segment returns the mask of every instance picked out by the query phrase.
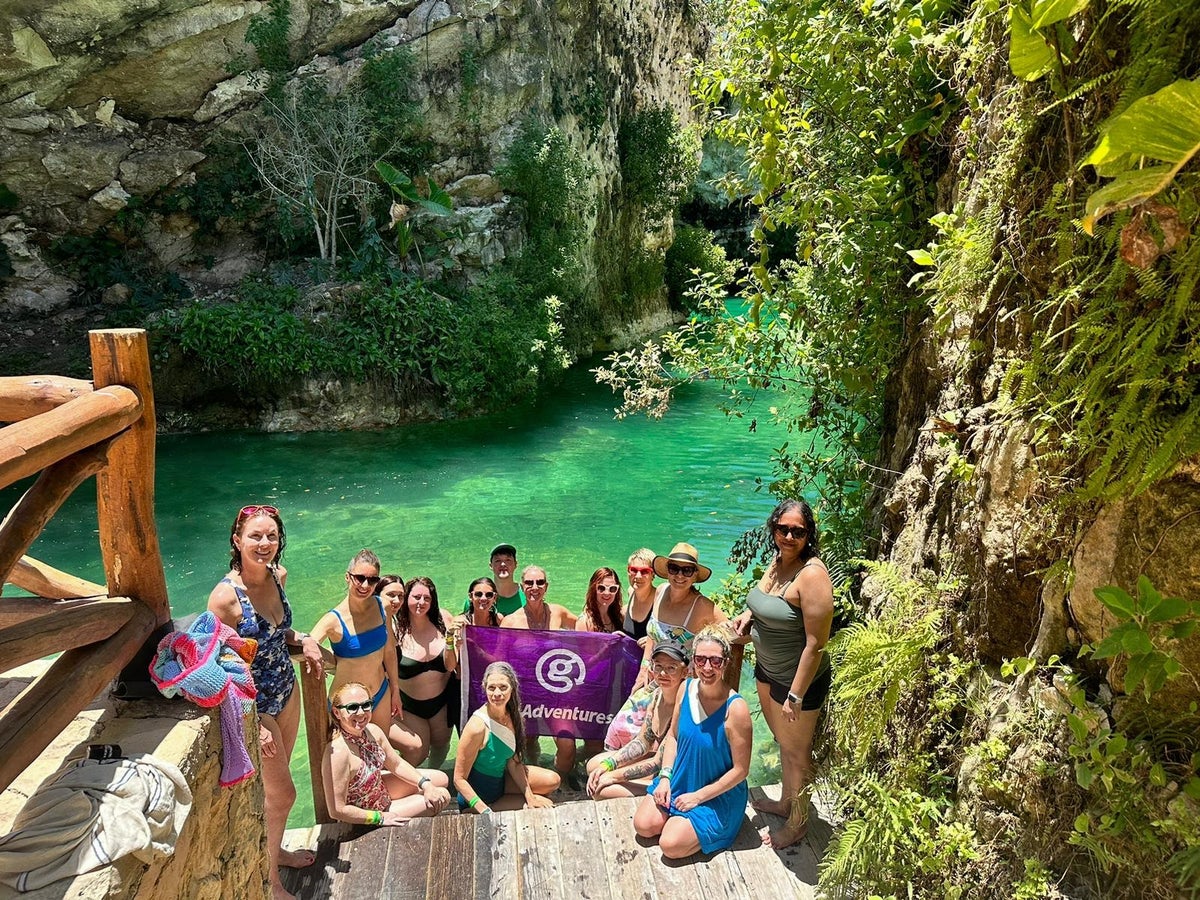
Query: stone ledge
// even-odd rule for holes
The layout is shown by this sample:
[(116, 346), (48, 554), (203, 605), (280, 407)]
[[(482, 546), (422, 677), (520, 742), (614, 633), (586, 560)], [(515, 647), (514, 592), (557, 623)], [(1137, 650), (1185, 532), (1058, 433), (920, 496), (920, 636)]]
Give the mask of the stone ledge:
[[(130, 856), (110, 866), (24, 894), (0, 884), (0, 900), (82, 898), (90, 900), (183, 900), (265, 900), (269, 895), (262, 783), (257, 777), (231, 788), (219, 788), (221, 737), (218, 715), (183, 701), (160, 699), (129, 701), (115, 700), (107, 692), (86, 709), (0, 797), (0, 833), (10, 832), (14, 818), (32, 793), (68, 760), (81, 758), (88, 743), (118, 744), (126, 756), (148, 753), (178, 766), (193, 791), (193, 805), (172, 856), (147, 864)], [(0, 680), (0, 706), (5, 706), (48, 665), (41, 661), (12, 671)], [(258, 767), (258, 741), (248, 742), (253, 762)], [(245, 736), (258, 733), (254, 719), (249, 719)]]

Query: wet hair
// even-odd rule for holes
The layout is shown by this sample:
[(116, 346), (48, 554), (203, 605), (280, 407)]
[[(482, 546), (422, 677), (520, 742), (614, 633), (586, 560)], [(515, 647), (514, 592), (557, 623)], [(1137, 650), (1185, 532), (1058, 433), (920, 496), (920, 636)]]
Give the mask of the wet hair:
[(372, 566), (377, 572), (381, 571), (381, 564), (377, 555), (369, 549), (364, 548), (357, 553), (350, 561), (347, 566), (347, 571), (354, 568), (355, 565), (362, 563)]
[(481, 683), (486, 700), (486, 685), (488, 680), (492, 675), (497, 674), (504, 676), (509, 683), (511, 689), (509, 698), (506, 705), (506, 710), (510, 719), (515, 738), (516, 745), (515, 758), (523, 764), (526, 738), (521, 709), (519, 682), (512, 666), (505, 662), (498, 661), (492, 663), (485, 669)]
[(695, 636), (692, 643), (693, 654), (701, 642), (711, 642), (716, 643), (722, 648), (722, 654), (727, 660), (730, 656), (732, 646), (728, 630), (724, 624), (710, 624), (701, 629)]
[(653, 567), (653, 561), (656, 555), (653, 550), (644, 547), (634, 551), (629, 557), (626, 565), (632, 565), (636, 562), (640, 562), (651, 568)]
[[(276, 523), (279, 533), (279, 541), (277, 551), (269, 566), (273, 570), (281, 561), (286, 545), (286, 537), (284, 525), (281, 517), (278, 512), (271, 513), (264, 507), (247, 506), (239, 510), (231, 528), (230, 538), (231, 558), (230, 565), (232, 570), (240, 573), (242, 569), (241, 554), (236, 545), (235, 538), (240, 536), (241, 530), (250, 519), (259, 516), (265, 516), (272, 519)], [(246, 510), (253, 510), (247, 514)]]
[[(608, 567), (601, 567), (594, 572), (590, 579), (585, 598), (585, 610), (591, 625), (604, 632), (616, 632), (622, 629), (624, 616), (622, 591), (619, 578), (614, 570)], [(607, 578), (612, 578), (617, 584), (616, 602), (608, 605), (606, 622), (597, 590), (599, 583)]]
[[(497, 591), (494, 580), (490, 577), (485, 576), (476, 579), (469, 584), (468, 593), (468, 599), (467, 614), (469, 618), (473, 620), (475, 609), (473, 600), (470, 595), (478, 585), (486, 583), (491, 587), (493, 591)], [(493, 600), (493, 605), (489, 608), (488, 613), (489, 623), (494, 627), (500, 625), (500, 618)]]
[(766, 528), (768, 544), (778, 555), (778, 547), (775, 541), (775, 528), (783, 514), (796, 509), (803, 517), (808, 534), (803, 547), (800, 552), (800, 560), (806, 561), (819, 555), (819, 537), (813, 512), (808, 503), (801, 499), (793, 499), (789, 498), (782, 501), (776, 506), (769, 516), (766, 522)]
[(403, 635), (411, 631), (411, 623), (408, 598), (414, 586), (418, 584), (425, 586), (429, 590), (430, 598), (430, 605), (427, 616), (441, 634), (445, 635), (446, 627), (441, 614), (437, 596), (437, 590), (433, 581), (428, 576), (416, 576), (406, 584), (405, 601), (400, 607), (396, 615), (396, 622), (397, 640), (402, 639)]
[(340, 731), (340, 724), (335, 714), (335, 707), (339, 704), (345, 693), (354, 688), (362, 690), (370, 702), (372, 695), (370, 690), (363, 684), (359, 682), (347, 682), (340, 685), (330, 696), (328, 737), (331, 738)]

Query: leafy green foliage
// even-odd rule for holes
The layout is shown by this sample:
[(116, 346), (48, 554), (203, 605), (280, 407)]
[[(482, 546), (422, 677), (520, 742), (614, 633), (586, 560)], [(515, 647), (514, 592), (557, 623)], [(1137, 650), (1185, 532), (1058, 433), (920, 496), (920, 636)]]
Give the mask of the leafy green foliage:
[(421, 124), (421, 105), (414, 97), (412, 87), (416, 80), (416, 63), (411, 49), (406, 46), (383, 48), (372, 42), (365, 51), (363, 64), (358, 76), (358, 84), (369, 123), (371, 148), (377, 156), (402, 168), (415, 169), (423, 163), (426, 149), (418, 134)]
[(691, 130), (681, 130), (676, 116), (668, 105), (643, 108), (621, 120), (618, 132), (618, 152), (624, 189), (627, 197), (643, 206), (650, 218), (666, 215), (678, 205), (692, 185), (699, 168), (699, 137)]
[(675, 239), (667, 252), (665, 262), (665, 277), (669, 298), (676, 307), (685, 305), (688, 290), (698, 275), (708, 276), (727, 285), (733, 282), (736, 272), (736, 265), (727, 259), (725, 249), (717, 244), (711, 232), (701, 227), (681, 224), (675, 228)]
[(449, 194), (428, 177), (416, 181), (385, 162), (377, 161), (375, 165), (376, 171), (398, 201), (391, 206), (390, 221), (396, 236), (396, 250), (402, 266), (415, 245), (417, 232), (416, 225), (411, 216), (412, 207), (417, 207), (417, 212), (437, 217), (445, 217), (453, 211), (453, 200)]
[(283, 81), (291, 69), (291, 54), (288, 38), (290, 27), (291, 5), (289, 0), (270, 0), (266, 13), (256, 15), (251, 18), (246, 30), (245, 38), (247, 43), (254, 47), (259, 63), (269, 73), (270, 81), (268, 88), (269, 94), (277, 97), (282, 88)]

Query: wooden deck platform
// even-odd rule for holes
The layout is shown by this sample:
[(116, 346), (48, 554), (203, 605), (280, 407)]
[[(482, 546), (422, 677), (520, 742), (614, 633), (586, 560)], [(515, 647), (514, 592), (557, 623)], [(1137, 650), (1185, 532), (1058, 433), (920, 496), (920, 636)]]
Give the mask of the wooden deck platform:
[[(306, 870), (286, 870), (285, 885), (301, 898), (440, 900), (528, 900), (550, 898), (625, 900), (632, 898), (702, 898), (706, 900), (814, 897), (817, 864), (832, 833), (829, 824), (814, 818), (806, 841), (779, 853), (761, 846), (758, 827), (782, 824), (748, 809), (736, 842), (730, 851), (678, 861), (664, 861), (657, 845), (637, 838), (631, 822), (637, 799), (602, 801), (576, 800), (549, 809), (508, 812), (484, 816), (445, 814), (392, 829), (328, 824), (309, 833), (316, 840), (298, 841), (294, 832), (286, 845), (315, 844), (317, 862)], [(764, 792), (777, 798), (777, 786)], [(763, 789), (754, 789), (751, 796), (762, 796)]]

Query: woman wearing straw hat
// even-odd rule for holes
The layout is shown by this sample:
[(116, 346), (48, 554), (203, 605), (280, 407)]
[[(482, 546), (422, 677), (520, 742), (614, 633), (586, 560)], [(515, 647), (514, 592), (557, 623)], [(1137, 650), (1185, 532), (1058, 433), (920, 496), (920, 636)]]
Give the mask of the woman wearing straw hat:
[(708, 580), (712, 574), (711, 568), (700, 564), (695, 546), (682, 542), (676, 544), (668, 555), (655, 555), (652, 566), (655, 574), (667, 580), (658, 590), (647, 626), (648, 638), (635, 690), (649, 681), (653, 648), (662, 641), (673, 641), (690, 653), (695, 634), (708, 625), (727, 621), (727, 616), (694, 586)]

